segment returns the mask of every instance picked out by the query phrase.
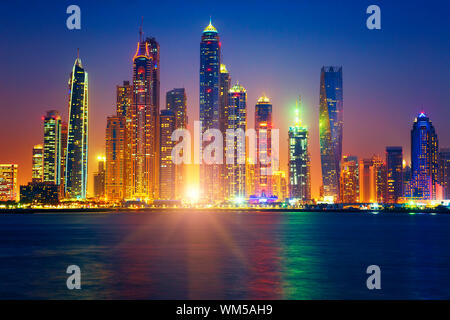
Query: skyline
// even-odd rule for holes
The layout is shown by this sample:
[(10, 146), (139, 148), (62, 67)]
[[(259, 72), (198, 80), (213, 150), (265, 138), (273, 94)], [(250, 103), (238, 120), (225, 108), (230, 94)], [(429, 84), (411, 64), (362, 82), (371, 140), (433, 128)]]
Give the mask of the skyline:
[[(409, 131), (413, 119), (423, 108), (434, 124), (442, 147), (450, 146), (450, 130), (444, 124), (450, 113), (445, 103), (444, 88), (449, 83), (439, 79), (439, 70), (445, 75), (449, 67), (441, 63), (441, 69), (427, 68), (429, 64), (439, 64), (439, 56), (450, 50), (448, 44), (444, 43), (439, 54), (428, 52), (429, 58), (405, 73), (405, 60), (414, 60), (418, 53), (411, 53), (403, 59), (387, 60), (387, 66), (392, 62), (398, 63), (396, 77), (388, 72), (374, 71), (381, 62), (375, 60), (379, 47), (365, 57), (374, 63), (361, 68), (361, 57), (355, 64), (339, 58), (344, 54), (338, 50), (328, 59), (321, 58), (321, 62), (316, 58), (306, 59), (296, 63), (302, 68), (295, 69), (302, 74), (299, 81), (292, 80), (292, 72), (287, 72), (286, 67), (297, 54), (286, 55), (283, 61), (269, 60), (282, 69), (272, 73), (274, 67), (265, 63), (273, 47), (268, 45), (269, 50), (262, 50), (250, 58), (236, 59), (236, 55), (244, 54), (249, 45), (231, 32), (237, 27), (229, 23), (226, 14), (216, 16), (211, 13), (214, 24), (220, 32), (225, 63), (232, 76), (233, 85), (238, 80), (248, 91), (248, 113), (253, 115), (257, 98), (264, 93), (272, 100), (275, 127), (280, 128), (280, 145), (281, 167), (286, 172), (287, 156), (287, 129), (290, 125), (296, 97), (300, 94), (304, 100), (303, 120), (310, 132), (311, 141), (312, 193), (317, 197), (321, 179), (320, 155), (318, 146), (319, 72), (323, 65), (344, 65), (345, 95), (343, 154), (355, 154), (359, 157), (368, 157), (375, 153), (383, 156), (385, 147), (395, 145), (403, 146), (404, 158), (410, 159)], [(130, 63), (136, 43), (139, 19), (135, 18), (134, 24), (125, 26), (125, 22), (119, 24), (126, 29), (135, 28), (134, 32), (127, 32), (127, 45), (122, 48), (116, 45), (97, 42), (86, 46), (81, 41), (71, 48), (62, 48), (64, 59), (54, 60), (56, 66), (44, 75), (46, 86), (53, 88), (48, 91), (36, 92), (43, 85), (36, 82), (34, 87), (28, 85), (25, 79), (23, 87), (30, 95), (17, 96), (17, 86), (9, 87), (24, 70), (19, 69), (18, 74), (10, 74), (9, 69), (12, 63), (5, 66), (5, 77), (12, 80), (5, 83), (1, 109), (3, 114), (7, 104), (17, 106), (6, 120), (3, 116), (0, 129), (3, 137), (9, 132), (16, 133), (10, 124), (20, 128), (27, 128), (25, 136), (11, 142), (1, 138), (0, 147), (8, 152), (0, 154), (0, 163), (19, 163), (19, 184), (26, 184), (31, 178), (31, 155), (33, 146), (41, 143), (42, 125), (39, 119), (47, 111), (53, 109), (60, 111), (63, 119), (67, 122), (67, 88), (59, 92), (61, 86), (65, 86), (77, 47), (90, 76), (90, 100), (91, 121), (89, 181), (96, 169), (95, 160), (99, 154), (104, 154), (106, 116), (115, 113), (115, 88), (125, 80), (131, 80)], [(182, 43), (189, 41), (195, 50), (187, 55), (184, 65), (193, 64), (188, 70), (173, 71), (181, 63), (173, 58), (174, 53), (169, 50), (174, 44), (167, 45), (172, 39), (169, 32), (157, 33), (163, 26), (144, 18), (145, 36), (154, 36), (161, 44), (161, 96), (171, 89), (184, 86), (171, 78), (181, 74), (184, 80), (189, 73), (192, 80), (184, 84), (187, 93), (189, 128), (198, 117), (198, 45), (201, 32), (207, 23), (210, 14), (206, 14), (196, 29), (186, 32), (181, 23), (178, 29), (189, 35)], [(112, 60), (116, 72), (112, 77), (92, 52), (101, 49), (109, 52), (105, 47), (111, 46), (128, 54), (128, 60)], [(390, 27), (388, 14), (383, 16), (383, 30), (377, 31), (360, 30), (368, 38), (379, 38), (381, 34), (389, 36), (385, 29)], [(67, 33), (68, 37), (83, 38), (90, 22), (84, 18), (80, 33)], [(89, 15), (88, 4), (81, 2), (80, 6), (84, 17)], [(363, 29), (365, 14), (361, 4), (359, 29)], [(70, 32), (64, 26), (65, 16), (60, 14), (62, 32)], [(391, 78), (407, 80), (408, 84), (400, 81), (392, 88)], [(248, 127), (253, 127), (253, 116), (248, 116)], [(419, 37), (429, 38), (425, 27)], [(42, 52), (42, 58), (45, 62), (50, 53)], [(416, 72), (414, 79), (408, 74), (411, 70)], [(278, 54), (287, 53), (282, 45)], [(288, 37), (285, 33), (283, 39), (277, 41), (284, 43)], [(263, 70), (263, 74), (253, 73), (256, 69)], [(68, 65), (63, 66), (63, 61), (72, 60)], [(361, 121), (361, 115), (372, 121)], [(433, 78), (422, 77), (432, 72)], [(88, 39), (97, 37), (93, 34), (87, 35)], [(320, 56), (320, 50), (311, 53)], [(25, 111), (30, 117), (22, 118)], [(47, 45), (51, 39), (43, 39)], [(34, 78), (32, 69), (29, 78)], [(376, 92), (383, 92), (379, 98)], [(26, 96), (34, 103), (27, 102)], [(29, 106), (39, 105), (35, 109)], [(389, 4), (382, 4), (383, 9)], [(20, 54), (13, 60), (20, 59)], [(385, 90), (377, 90), (381, 86)], [(97, 72), (103, 67), (103, 72)]]

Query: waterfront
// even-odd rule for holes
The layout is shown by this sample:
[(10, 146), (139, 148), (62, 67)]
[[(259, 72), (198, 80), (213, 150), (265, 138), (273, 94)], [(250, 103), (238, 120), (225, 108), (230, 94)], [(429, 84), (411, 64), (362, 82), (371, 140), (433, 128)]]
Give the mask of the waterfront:
[[(449, 299), (450, 235), (450, 216), (442, 214), (423, 214), (352, 212), (341, 213), (329, 212), (299, 213), (194, 211), (166, 212), (142, 212), (38, 214), (0, 214), (0, 298), (5, 299)], [(66, 268), (71, 264), (79, 265), (82, 273), (82, 289), (69, 291), (66, 286)], [(381, 266), (381, 290), (368, 290), (366, 286), (366, 267), (373, 264)]]

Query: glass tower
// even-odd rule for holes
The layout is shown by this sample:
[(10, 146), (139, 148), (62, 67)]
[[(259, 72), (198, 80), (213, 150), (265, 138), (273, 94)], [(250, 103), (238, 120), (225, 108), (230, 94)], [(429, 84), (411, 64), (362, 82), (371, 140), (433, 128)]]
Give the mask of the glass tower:
[(319, 123), (321, 162), (322, 168), (323, 190), (324, 196), (332, 196), (336, 202), (339, 198), (339, 191), (340, 165), (342, 154), (343, 118), (343, 90), (342, 67), (334, 67), (324, 67), (321, 69), (320, 86), (320, 102)]
[(47, 112), (46, 116), (44, 118), (44, 161), (43, 182), (50, 182), (59, 185), (60, 181), (60, 177), (61, 149), (61, 118), (57, 110), (52, 110)]
[(69, 82), (69, 116), (66, 161), (65, 184), (65, 191), (67, 198), (81, 200), (86, 199), (87, 191), (88, 165), (88, 116), (89, 112), (88, 105), (88, 75), (82, 65), (81, 59), (78, 56), (75, 61)]

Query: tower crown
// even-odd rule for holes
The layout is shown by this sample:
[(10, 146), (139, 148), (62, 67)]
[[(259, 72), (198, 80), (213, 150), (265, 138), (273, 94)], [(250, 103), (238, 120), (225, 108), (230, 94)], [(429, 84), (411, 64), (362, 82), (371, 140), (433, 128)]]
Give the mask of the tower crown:
[(209, 24), (206, 28), (205, 28), (203, 32), (205, 33), (206, 32), (213, 32), (217, 33), (218, 32), (216, 28), (212, 25), (211, 18)]
[(263, 96), (260, 97), (257, 102), (260, 103), (270, 103), (270, 99), (266, 96), (265, 95), (264, 93)]

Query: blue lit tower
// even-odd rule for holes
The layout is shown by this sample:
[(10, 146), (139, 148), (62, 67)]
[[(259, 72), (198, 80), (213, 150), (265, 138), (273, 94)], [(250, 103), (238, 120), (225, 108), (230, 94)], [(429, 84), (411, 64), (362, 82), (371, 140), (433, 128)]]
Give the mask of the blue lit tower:
[(76, 199), (81, 200), (86, 199), (88, 170), (88, 117), (89, 113), (88, 104), (88, 75), (81, 63), (81, 60), (78, 56), (75, 61), (69, 81), (69, 117), (68, 130), (65, 177), (65, 189), (66, 197), (70, 199)]
[[(209, 129), (220, 129), (219, 99), (220, 83), (220, 73), (221, 47), (218, 33), (216, 29), (210, 21), (209, 25), (204, 30), (201, 38), (200, 49), (200, 120), (202, 128), (202, 134)], [(202, 162), (200, 168), (200, 177), (202, 193), (205, 198), (211, 201), (217, 198), (217, 185), (220, 180), (220, 174), (219, 165), (211, 164), (206, 164)], [(202, 149), (209, 143), (203, 142)]]
[(343, 120), (343, 90), (342, 67), (322, 67), (320, 81), (320, 109), (319, 120), (320, 142), (322, 173), (324, 196), (333, 196), (335, 201), (339, 200), (339, 190), (340, 164), (342, 156)]
[(438, 138), (434, 128), (431, 122), (425, 113), (421, 112), (415, 120), (411, 132), (411, 166), (412, 176), (410, 196), (417, 199), (431, 200), (436, 198), (436, 185), (438, 181)]

